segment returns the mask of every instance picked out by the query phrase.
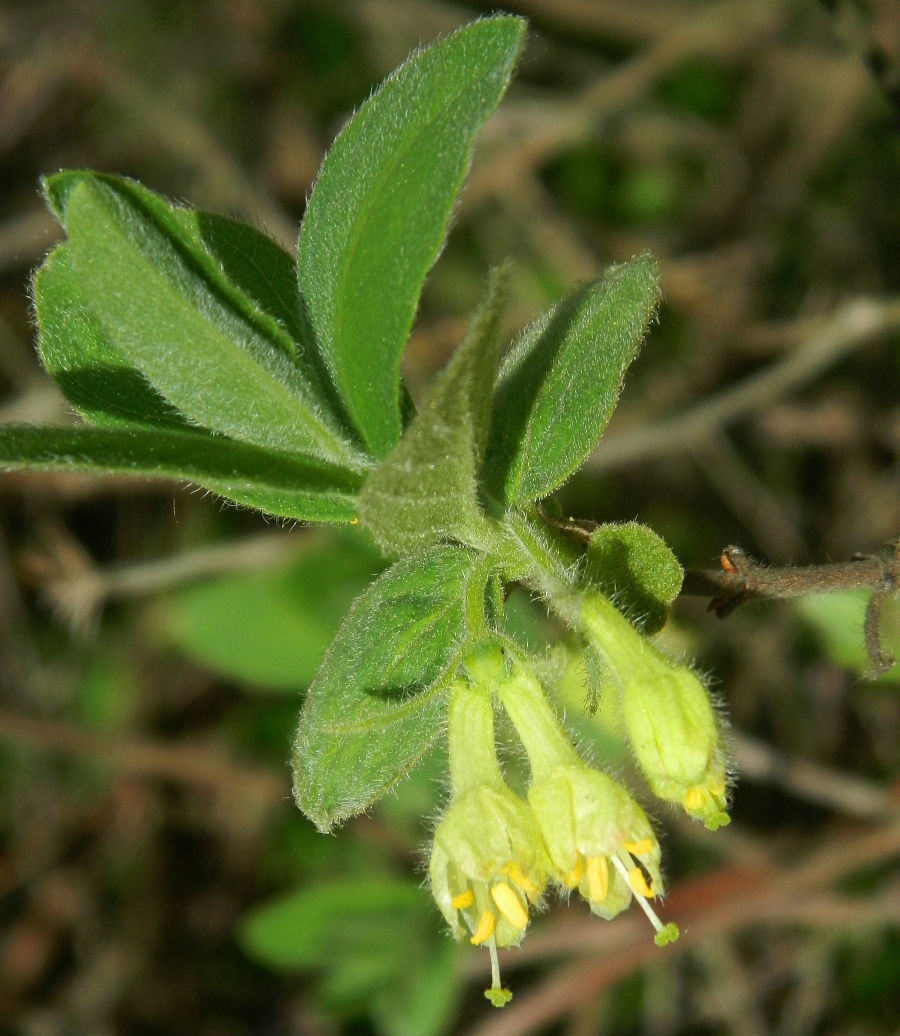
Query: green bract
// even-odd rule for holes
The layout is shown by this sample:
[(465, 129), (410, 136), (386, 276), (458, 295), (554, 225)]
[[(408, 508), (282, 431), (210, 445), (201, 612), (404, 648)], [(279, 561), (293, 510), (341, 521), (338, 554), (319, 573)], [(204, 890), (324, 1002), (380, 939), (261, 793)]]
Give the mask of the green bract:
[[(635, 755), (654, 792), (714, 826), (725, 821), (725, 757), (716, 717), (695, 674), (666, 660), (643, 635), (660, 627), (681, 582), (681, 568), (660, 538), (639, 524), (599, 527), (586, 551), (539, 504), (579, 468), (600, 440), (660, 299), (657, 263), (645, 253), (574, 289), (521, 333), (509, 349), (503, 334), (509, 275), (505, 266), (491, 274), (484, 301), (459, 348), (414, 412), (399, 369), (426, 275), (442, 248), (480, 127), (501, 100), (522, 47), (525, 22), (505, 16), (482, 19), (414, 55), (350, 118), (322, 166), (300, 232), (297, 260), (257, 229), (167, 201), (134, 181), (88, 171), (65, 171), (45, 179), (44, 193), (67, 236), (34, 276), (34, 296), (42, 360), (83, 422), (63, 428), (0, 426), (0, 467), (116, 472), (192, 482), (234, 502), (277, 516), (360, 526), (392, 563), (353, 603), (322, 660), (302, 707), (292, 758), (296, 802), (323, 832), (373, 805), (449, 733), (452, 793), (431, 850), (431, 891), (454, 932), (492, 949), (492, 1003), (507, 1001), (496, 967), (496, 947), (519, 942), (548, 881), (581, 892), (599, 915), (611, 918), (635, 898), (655, 923), (661, 944), (675, 936), (647, 903), (662, 887), (658, 844), (645, 814), (624, 787), (580, 760), (534, 675), (533, 659), (505, 630), (504, 597), (511, 584), (522, 583), (568, 623), (596, 694), (613, 688)], [(371, 913), (410, 890), (387, 887), (336, 891), (284, 903), (246, 929), (246, 943), (262, 955), (270, 932), (300, 917), (318, 931), (359, 903)], [(527, 802), (506, 785), (495, 753), (493, 716), (501, 701), (526, 748), (532, 773)], [(240, 644), (241, 671), (261, 682), (287, 687), (300, 677), (276, 663), (258, 668)], [(203, 624), (229, 604), (221, 595), (182, 600), (197, 613), (196, 650), (204, 654)], [(427, 983), (409, 993), (394, 969), (382, 976), (391, 1005), (427, 1002)], [(297, 937), (296, 960), (318, 960), (318, 943)], [(269, 647), (290, 636), (272, 628)]]

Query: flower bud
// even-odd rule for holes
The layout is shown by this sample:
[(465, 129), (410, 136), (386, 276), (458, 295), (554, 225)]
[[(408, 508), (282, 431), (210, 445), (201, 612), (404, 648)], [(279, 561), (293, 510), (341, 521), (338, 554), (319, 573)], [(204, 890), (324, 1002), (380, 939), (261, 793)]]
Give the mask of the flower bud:
[(728, 823), (726, 788), (727, 758), (717, 718), (706, 689), (693, 671), (666, 658), (607, 599), (593, 594), (583, 604), (581, 614), (584, 631), (618, 689), (620, 712), (638, 764), (656, 796), (680, 804), (689, 814), (704, 821), (711, 831)]
[(524, 670), (500, 686), (501, 699), (525, 747), (533, 775), (527, 798), (538, 824), (550, 862), (550, 876), (564, 888), (575, 889), (588, 901), (593, 913), (610, 920), (630, 905), (633, 895), (657, 929), (657, 942), (662, 944), (678, 937), (675, 925), (664, 926), (647, 901), (663, 892), (659, 845), (647, 817), (627, 791), (605, 774), (586, 765), (566, 738), (541, 687), (533, 675)]

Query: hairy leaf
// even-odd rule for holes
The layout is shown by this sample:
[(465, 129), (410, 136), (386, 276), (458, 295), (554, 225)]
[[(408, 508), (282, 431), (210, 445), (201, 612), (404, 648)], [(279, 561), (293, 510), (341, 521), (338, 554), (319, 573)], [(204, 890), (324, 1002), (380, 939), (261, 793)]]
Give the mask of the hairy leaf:
[(436, 380), (432, 390), (391, 456), (369, 477), (359, 501), (360, 518), (387, 554), (403, 554), (449, 539), (473, 543), (483, 520), (478, 494), (477, 478), (487, 433), (491, 395), (500, 357), (500, 327), (507, 297), (508, 275), (504, 268), (493, 273), (488, 295), (462, 344)]
[(654, 315), (660, 298), (657, 263), (646, 253), (626, 264), (610, 268), (601, 278), (574, 291), (524, 333), (503, 365), (495, 392), (485, 476), (490, 491), (506, 504), (515, 505), (543, 498), (565, 482), (597, 445), (612, 413), (622, 387), (625, 371), (635, 356)]
[(453, 206), (469, 166), (475, 134), (503, 95), (522, 44), (525, 22), (512, 16), (479, 20), (418, 54), (397, 70), (351, 119), (326, 157), (306, 212), (300, 236), (298, 265), (300, 288), (319, 347), (363, 439), (376, 456), (384, 459), (396, 445), (401, 434), (399, 362), (412, 325), (424, 279), (443, 245)]
[(265, 449), (219, 437), (158, 429), (41, 428), (33, 426), (5, 425), (0, 426), (0, 470), (61, 470), (117, 474), (191, 481), (231, 500), (283, 517), (326, 522), (353, 521), (360, 476), (315, 459)]
[(324, 832), (375, 802), (421, 760), (441, 731), (445, 709), (444, 690), (455, 671), (468, 640), (467, 609), (469, 594), (483, 594), (488, 573), (471, 550), (445, 545), (405, 558), (382, 575), (355, 603), (328, 652), (305, 701), (293, 750), (294, 790), (297, 804)]
[(359, 468), (362, 459), (342, 434), (296, 358), (297, 344), (288, 332), (226, 277), (219, 262), (196, 243), (200, 233), (195, 214), (173, 208), (137, 186), (87, 174), (59, 174), (66, 179), (49, 181), (46, 187), (65, 223), (72, 269), (91, 308), (113, 345), (168, 401), (191, 420), (210, 429), (264, 447), (313, 454), (331, 462)]
[(91, 310), (72, 269), (68, 246), (60, 245), (50, 254), (35, 276), (33, 289), (39, 332), (39, 351), (44, 366), (61, 388), (66, 397), (82, 416), (96, 424), (114, 426), (155, 426), (186, 431), (194, 429), (111, 344), (108, 335)]
[(654, 633), (665, 625), (669, 607), (680, 591), (683, 579), (683, 569), (665, 541), (649, 528), (636, 522), (600, 525), (593, 534), (588, 548), (586, 574), (609, 596), (614, 598), (620, 610), (642, 621), (645, 632)]

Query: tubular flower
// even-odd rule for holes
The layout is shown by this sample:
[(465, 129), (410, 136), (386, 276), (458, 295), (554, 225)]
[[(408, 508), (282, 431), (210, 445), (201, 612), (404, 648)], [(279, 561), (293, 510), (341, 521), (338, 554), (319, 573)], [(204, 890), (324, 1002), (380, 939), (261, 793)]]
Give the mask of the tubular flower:
[(678, 938), (678, 927), (661, 923), (649, 901), (663, 892), (658, 841), (645, 814), (627, 791), (605, 774), (584, 764), (566, 737), (538, 681), (530, 673), (522, 671), (500, 687), (500, 697), (526, 749), (533, 776), (527, 798), (542, 835), (550, 863), (550, 876), (563, 887), (578, 890), (595, 914), (610, 920), (630, 905), (634, 897), (656, 928), (659, 946)]
[(546, 856), (535, 820), (526, 803), (512, 792), (502, 779), (494, 745), (493, 710), (490, 698), (483, 690), (460, 681), (451, 687), (449, 729), (452, 796), (450, 808), (436, 830), (429, 868), (432, 894), (458, 940), (468, 934), (471, 944), (487, 946), (491, 954), (493, 983), (485, 995), (498, 1007), (507, 1002), (512, 994), (500, 987), (496, 949), (519, 944), (529, 923), (531, 906), (538, 903), (546, 882)]
[(662, 799), (677, 803), (712, 830), (729, 823), (726, 788), (727, 757), (719, 724), (705, 686), (691, 669), (668, 660), (606, 599), (596, 593), (585, 600), (580, 611), (584, 632), (602, 659), (613, 681), (618, 685), (621, 715), (638, 763), (653, 792)]

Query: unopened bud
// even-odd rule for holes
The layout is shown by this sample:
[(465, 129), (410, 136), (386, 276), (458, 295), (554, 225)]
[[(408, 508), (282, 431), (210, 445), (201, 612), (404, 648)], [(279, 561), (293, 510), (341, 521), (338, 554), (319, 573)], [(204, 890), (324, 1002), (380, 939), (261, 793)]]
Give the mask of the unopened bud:
[(663, 799), (680, 804), (690, 815), (702, 820), (710, 830), (728, 823), (726, 787), (727, 759), (720, 728), (706, 688), (694, 671), (667, 658), (606, 599), (594, 594), (585, 601), (581, 611), (584, 631), (595, 651), (600, 654), (618, 693), (621, 715), (636, 758), (654, 794)]

